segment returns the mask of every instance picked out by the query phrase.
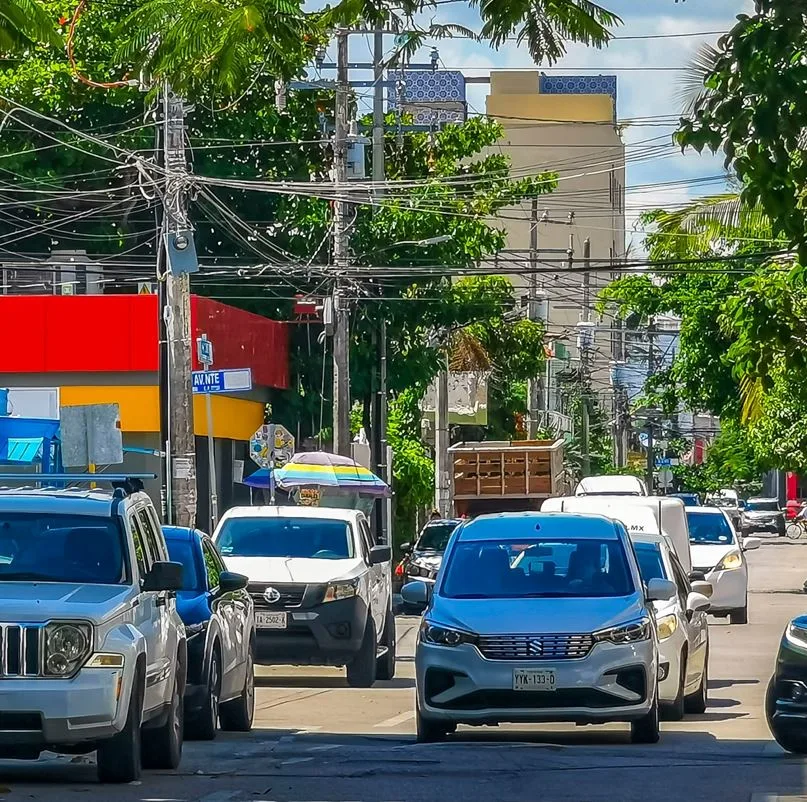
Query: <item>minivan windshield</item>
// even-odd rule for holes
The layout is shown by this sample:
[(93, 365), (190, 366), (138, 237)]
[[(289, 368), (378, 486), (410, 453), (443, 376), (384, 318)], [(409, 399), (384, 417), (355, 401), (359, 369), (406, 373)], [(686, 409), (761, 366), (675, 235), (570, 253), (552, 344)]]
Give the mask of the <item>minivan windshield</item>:
[(124, 556), (123, 534), (117, 518), (68, 514), (16, 513), (0, 512), (0, 581), (32, 581), (92, 584), (124, 584), (127, 578)]
[(734, 543), (734, 534), (731, 527), (722, 514), (707, 513), (688, 509), (686, 513), (690, 535), (690, 542), (694, 544), (709, 544), (728, 545)]
[(354, 557), (353, 544), (349, 523), (341, 520), (310, 518), (245, 517), (241, 518), (230, 518), (224, 521), (217, 536), (216, 543), (222, 555), (238, 557), (267, 557), (333, 559), (345, 559)]
[(416, 547), (419, 550), (431, 550), (440, 552), (444, 552), (446, 548), (451, 535), (456, 528), (457, 522), (447, 522), (445, 523), (436, 523), (427, 525), (423, 530), (417, 542)]
[(451, 552), (441, 591), (442, 595), (452, 598), (492, 599), (496, 598), (609, 597), (626, 596), (636, 591), (622, 542), (617, 540), (579, 539), (569, 538), (472, 541), (459, 541)]

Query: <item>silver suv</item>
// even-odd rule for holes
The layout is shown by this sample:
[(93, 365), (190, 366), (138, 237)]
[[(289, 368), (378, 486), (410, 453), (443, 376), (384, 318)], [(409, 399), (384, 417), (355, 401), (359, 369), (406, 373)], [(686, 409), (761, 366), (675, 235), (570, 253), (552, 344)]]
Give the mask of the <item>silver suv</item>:
[(182, 586), (182, 565), (170, 562), (154, 506), (139, 484), (125, 481), (112, 493), (77, 489), (0, 489), (0, 758), (35, 759), (45, 749), (73, 755), (97, 750), (99, 780), (107, 782), (130, 782), (138, 778), (142, 768), (176, 769), (182, 753), (183, 703), (187, 658), (184, 626), (177, 613), (174, 592)]

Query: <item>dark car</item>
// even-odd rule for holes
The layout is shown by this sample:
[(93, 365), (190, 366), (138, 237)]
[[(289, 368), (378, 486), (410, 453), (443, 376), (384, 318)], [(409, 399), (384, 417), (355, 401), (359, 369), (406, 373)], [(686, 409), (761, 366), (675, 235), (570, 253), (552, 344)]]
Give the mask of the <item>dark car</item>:
[(254, 683), (253, 660), (255, 629), (253, 602), (246, 590), (247, 577), (226, 570), (223, 560), (209, 537), (199, 530), (168, 526), (163, 528), (171, 560), (182, 563), (184, 570), (183, 589), (177, 593), (177, 608), (186, 628), (188, 653), (187, 682), (185, 694), (185, 737), (207, 740), (215, 738), (218, 725), (225, 731), (249, 731), (252, 725), (254, 710)]
[(773, 498), (752, 498), (747, 501), (741, 519), (742, 535), (751, 535), (760, 532), (767, 532), (784, 537), (786, 524), (785, 516), (777, 499)]
[(697, 493), (674, 493), (669, 496), (676, 498), (680, 498), (683, 502), (685, 507), (693, 507), (702, 506), (701, 503), (700, 498)]
[(407, 543), (401, 544), (404, 557), (396, 570), (397, 577), (402, 585), (414, 580), (420, 580), (433, 584), (441, 565), (443, 556), (450, 537), (456, 528), (462, 521), (458, 519), (439, 519), (428, 522), (422, 529), (414, 545)]
[(807, 616), (800, 616), (790, 621), (781, 640), (776, 661), (775, 672), (769, 683), (766, 696), (766, 716), (769, 727), (776, 741), (787, 751), (800, 754), (807, 754)]

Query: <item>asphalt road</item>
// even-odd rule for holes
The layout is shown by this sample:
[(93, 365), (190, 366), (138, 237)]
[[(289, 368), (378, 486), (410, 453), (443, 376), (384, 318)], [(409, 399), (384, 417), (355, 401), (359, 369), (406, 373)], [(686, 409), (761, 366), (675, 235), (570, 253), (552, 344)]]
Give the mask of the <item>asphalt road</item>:
[(0, 762), (0, 799), (62, 801), (76, 798), (122, 802), (268, 802), (427, 801), (498, 802), (650, 802), (720, 800), (745, 802), (807, 802), (807, 761), (784, 754), (769, 736), (762, 708), (763, 694), (772, 669), (778, 639), (788, 619), (807, 608), (801, 588), (807, 573), (807, 545), (770, 543), (748, 556), (751, 566), (750, 624), (735, 627), (715, 619), (711, 631), (710, 705), (707, 714), (664, 726), (660, 744), (646, 747), (629, 744), (627, 727), (517, 726), (478, 729), (463, 728), (446, 744), (418, 745), (414, 742), (412, 659), (417, 619), (398, 619), (400, 641), (398, 678), (367, 690), (349, 689), (337, 669), (260, 668), (256, 729), (247, 736), (220, 735), (214, 743), (188, 743), (180, 773), (147, 773), (140, 783), (112, 789), (95, 783), (92, 759), (45, 756), (36, 763)]

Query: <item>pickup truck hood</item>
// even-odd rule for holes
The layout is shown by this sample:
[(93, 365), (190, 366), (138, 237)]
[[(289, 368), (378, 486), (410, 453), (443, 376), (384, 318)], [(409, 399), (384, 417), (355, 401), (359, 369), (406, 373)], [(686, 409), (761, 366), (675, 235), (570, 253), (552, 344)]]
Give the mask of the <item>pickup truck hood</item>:
[(247, 557), (225, 556), (225, 562), (228, 570), (246, 575), (253, 582), (269, 583), (274, 582), (280, 583), (323, 584), (336, 580), (350, 579), (361, 574), (365, 566), (361, 559), (355, 558), (334, 560), (330, 559), (259, 557)]
[(89, 620), (98, 625), (127, 608), (135, 594), (135, 589), (129, 586), (107, 585), (90, 585), (74, 583), (23, 582), (0, 582), (0, 619), (5, 623), (18, 622), (22, 623), (35, 622), (39, 623), (54, 619), (76, 618)]

